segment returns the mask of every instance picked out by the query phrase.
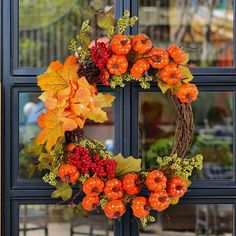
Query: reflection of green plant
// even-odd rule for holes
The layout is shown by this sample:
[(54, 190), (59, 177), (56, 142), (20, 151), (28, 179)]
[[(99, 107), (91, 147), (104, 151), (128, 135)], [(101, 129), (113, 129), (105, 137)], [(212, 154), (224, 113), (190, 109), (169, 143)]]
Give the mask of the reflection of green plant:
[(20, 39), (19, 42), (19, 52), (20, 50), (19, 58), (19, 63), (21, 64), (28, 61), (28, 65), (36, 66), (37, 64), (37, 62), (40, 58), (41, 45), (40, 42), (36, 42), (28, 38), (24, 39)]
[(201, 135), (196, 136), (191, 149), (190, 152), (191, 155), (195, 155), (196, 153), (200, 153), (203, 155), (206, 162), (211, 162), (218, 163), (222, 164), (226, 166), (231, 166), (233, 161), (233, 155), (230, 144), (224, 140), (216, 140), (214, 136), (209, 134)]
[(173, 137), (170, 137), (166, 138), (160, 139), (150, 146), (150, 147), (147, 152), (145, 161), (146, 165), (146, 167), (150, 167), (156, 164), (156, 159), (157, 155), (160, 156), (165, 156), (169, 155), (172, 149), (173, 143)]

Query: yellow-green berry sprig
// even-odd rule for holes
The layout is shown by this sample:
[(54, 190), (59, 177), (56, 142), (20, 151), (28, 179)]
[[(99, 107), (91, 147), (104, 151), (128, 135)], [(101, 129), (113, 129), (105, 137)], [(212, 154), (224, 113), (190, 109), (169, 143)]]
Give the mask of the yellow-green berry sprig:
[(112, 26), (108, 28), (107, 32), (107, 36), (108, 38), (112, 38), (112, 37), (115, 33), (116, 31), (115, 26)]
[(149, 89), (151, 85), (150, 86), (150, 81), (152, 81), (152, 76), (147, 76), (139, 78), (140, 86), (144, 89)]
[(76, 49), (76, 53), (78, 57), (80, 62), (82, 63), (89, 59), (91, 55), (90, 56), (90, 52), (85, 50), (80, 47)]
[(78, 43), (76, 39), (72, 39), (70, 42), (69, 49), (70, 50), (75, 53), (77, 52), (78, 47)]
[(157, 157), (157, 161), (156, 159), (157, 164), (159, 164), (161, 170), (166, 174), (171, 177), (172, 176), (178, 176), (188, 179), (189, 175), (190, 177), (194, 168), (195, 168), (199, 170), (203, 168), (203, 156), (200, 154), (199, 154), (194, 157), (188, 158), (184, 158), (178, 157), (176, 154), (170, 157)]
[(126, 73), (119, 76), (117, 75), (113, 75), (110, 80), (110, 85), (112, 89), (113, 87), (113, 89), (118, 86), (120, 87), (124, 87), (125, 85), (125, 81), (131, 81), (133, 78), (130, 73)]
[(119, 34), (123, 34), (128, 27), (131, 26), (131, 27), (137, 22), (138, 18), (137, 16), (131, 17), (130, 19), (130, 13), (127, 9), (124, 13), (124, 16), (118, 19), (117, 22), (117, 33)]

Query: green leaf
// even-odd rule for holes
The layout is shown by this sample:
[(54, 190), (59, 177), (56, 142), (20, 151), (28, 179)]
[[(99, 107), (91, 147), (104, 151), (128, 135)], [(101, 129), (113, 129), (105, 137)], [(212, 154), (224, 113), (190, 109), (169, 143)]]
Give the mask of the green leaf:
[(175, 205), (178, 204), (179, 200), (179, 197), (173, 197), (175, 198), (171, 198), (170, 203), (171, 205)]
[(53, 198), (57, 198), (61, 197), (64, 201), (66, 201), (71, 198), (72, 194), (72, 190), (68, 183), (63, 182), (59, 182), (56, 186), (57, 189), (51, 194), (52, 199)]
[(31, 178), (32, 178), (36, 170), (36, 166), (35, 165), (31, 163), (28, 168), (28, 177)]
[(92, 0), (90, 3), (90, 5), (93, 9), (97, 11), (98, 10), (103, 10), (105, 7), (105, 0)]
[(48, 158), (42, 158), (41, 157), (40, 162), (38, 165), (38, 170), (41, 171), (45, 169), (50, 170), (50, 166)]
[(91, 41), (90, 35), (88, 33), (84, 33), (80, 32), (79, 35), (79, 37), (82, 49), (86, 51), (88, 50), (89, 45)]
[(184, 78), (183, 81), (185, 83), (189, 83), (193, 78), (193, 76), (188, 67), (184, 66), (181, 66), (182, 74), (182, 78)]
[(37, 143), (37, 139), (35, 138), (33, 139), (31, 139), (30, 143), (26, 145), (22, 151), (26, 153), (32, 153), (30, 154), (40, 155), (42, 151), (43, 147), (43, 145), (38, 145)]
[(158, 85), (161, 90), (163, 94), (167, 92), (171, 87), (171, 86), (166, 84), (160, 80), (158, 80)]
[(81, 14), (83, 19), (88, 19), (89, 20), (93, 18), (95, 13), (95, 11), (91, 8), (81, 8), (81, 10), (79, 12), (80, 16)]
[(108, 29), (115, 24), (114, 14), (113, 9), (111, 10), (106, 13), (100, 13), (97, 18), (97, 23), (99, 27), (107, 30)]
[(114, 156), (114, 158), (118, 163), (116, 170), (116, 176), (121, 176), (127, 173), (132, 172), (139, 172), (141, 169), (141, 159), (137, 159), (131, 156), (130, 156), (126, 158), (123, 157), (122, 154), (118, 154), (117, 156)]

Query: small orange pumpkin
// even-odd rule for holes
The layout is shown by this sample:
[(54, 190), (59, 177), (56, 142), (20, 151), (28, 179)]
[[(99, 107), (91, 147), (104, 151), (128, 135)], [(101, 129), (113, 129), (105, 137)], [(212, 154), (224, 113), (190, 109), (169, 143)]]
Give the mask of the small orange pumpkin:
[(151, 193), (149, 197), (149, 201), (150, 207), (154, 209), (154, 210), (161, 211), (166, 210), (164, 209), (168, 208), (170, 201), (170, 199), (167, 193), (165, 192), (167, 191), (160, 191), (162, 192), (155, 193)]
[(82, 186), (83, 191), (86, 195), (93, 196), (97, 196), (103, 191), (104, 187), (104, 183), (100, 178), (96, 177), (91, 177), (87, 179), (86, 179), (83, 184), (83, 188)]
[(148, 36), (144, 34), (137, 34), (139, 35), (135, 35), (132, 39), (132, 47), (133, 51), (137, 52), (137, 53), (142, 55), (143, 54), (144, 54), (151, 50), (152, 46), (152, 42)]
[(104, 211), (104, 212), (109, 219), (120, 219), (123, 214), (125, 213), (126, 209), (125, 205), (124, 204), (121, 200), (113, 200), (107, 203), (106, 204), (103, 209)]
[(116, 54), (117, 55), (124, 55), (128, 54), (131, 49), (131, 40), (127, 37), (129, 36), (118, 34), (114, 36), (112, 40), (110, 45), (112, 52)]
[(138, 59), (133, 65), (130, 70), (130, 72), (133, 77), (137, 79), (141, 77), (142, 77), (143, 73), (148, 70), (150, 66), (147, 60), (145, 59)]
[(61, 179), (63, 182), (72, 183), (74, 184), (78, 179), (80, 175), (79, 171), (77, 169), (74, 165), (68, 164), (62, 164), (59, 169), (58, 171), (58, 175)]
[(148, 54), (148, 60), (152, 67), (155, 68), (161, 69), (162, 68), (168, 64), (169, 62), (169, 55), (164, 49), (160, 48), (152, 48), (150, 52)]
[(108, 71), (112, 74), (116, 75), (120, 76), (118, 75), (124, 74), (127, 70), (128, 66), (128, 62), (125, 56), (123, 56), (113, 55), (112, 57), (108, 59), (107, 66)]
[(96, 209), (98, 207), (99, 203), (100, 200), (98, 196), (85, 196), (82, 201), (82, 203), (81, 203), (83, 208), (88, 211), (92, 211)]
[(115, 178), (112, 179), (108, 180), (107, 180), (105, 184), (104, 193), (105, 194), (107, 198), (114, 200), (119, 199), (123, 196), (123, 190), (122, 183), (119, 179)]
[(160, 71), (161, 79), (163, 82), (169, 85), (173, 85), (181, 81), (182, 75), (181, 69), (177, 67), (177, 65), (173, 63), (171, 63), (167, 65)]
[(173, 44), (169, 46), (167, 50), (171, 58), (175, 63), (180, 64), (185, 60), (187, 55), (184, 52), (181, 48), (174, 44)]
[(139, 184), (137, 184), (140, 180), (137, 174), (133, 173), (129, 173), (125, 175), (123, 179), (123, 187), (126, 192), (130, 195), (134, 195), (139, 193), (141, 189), (141, 185)]
[(176, 176), (177, 177), (173, 177), (168, 181), (167, 186), (167, 192), (170, 197), (182, 197), (185, 193), (187, 190), (187, 184), (185, 180), (183, 178)]
[(146, 178), (146, 182), (145, 182), (149, 190), (156, 192), (158, 192), (164, 190), (166, 188), (166, 184), (167, 180), (165, 176), (162, 171), (156, 170), (151, 171), (153, 172), (148, 173), (147, 177)]
[(139, 197), (135, 198), (132, 202), (132, 206), (131, 207), (133, 211), (133, 213), (136, 217), (141, 218), (145, 217), (149, 214), (150, 210), (149, 205), (148, 207), (147, 199), (144, 197)]
[(185, 103), (190, 104), (191, 102), (196, 100), (199, 93), (197, 88), (196, 85), (189, 83), (185, 84), (183, 84), (179, 86), (175, 92), (176, 96), (177, 95), (181, 102)]

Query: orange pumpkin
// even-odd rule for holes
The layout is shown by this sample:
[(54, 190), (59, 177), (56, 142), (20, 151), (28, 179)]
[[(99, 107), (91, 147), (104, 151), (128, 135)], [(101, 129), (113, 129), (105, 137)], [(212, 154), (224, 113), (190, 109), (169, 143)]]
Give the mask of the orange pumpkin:
[(165, 176), (162, 171), (156, 170), (151, 171), (153, 172), (148, 173), (147, 177), (146, 178), (146, 182), (145, 182), (149, 190), (156, 192), (158, 192), (164, 190), (166, 188), (166, 184), (167, 180)]
[(61, 179), (63, 182), (72, 183), (74, 184), (78, 179), (80, 175), (79, 171), (77, 169), (74, 165), (68, 164), (62, 164), (59, 169), (58, 171), (58, 175)]
[(167, 191), (160, 191), (162, 192), (155, 193), (151, 193), (149, 197), (149, 201), (150, 207), (154, 209), (154, 210), (161, 211), (166, 210), (164, 209), (168, 208), (170, 201), (170, 199), (167, 193), (165, 192)]
[(103, 191), (104, 187), (104, 183), (100, 178), (96, 177), (91, 177), (87, 179), (86, 179), (83, 184), (83, 188), (82, 186), (83, 191), (86, 195), (93, 196), (97, 196)]
[(183, 84), (179, 86), (175, 92), (176, 96), (177, 95), (181, 102), (189, 104), (197, 99), (199, 93), (197, 88), (196, 85), (189, 83), (185, 84)]
[(118, 179), (115, 178), (111, 179), (107, 181), (106, 181), (104, 190), (104, 194), (105, 194), (107, 198), (114, 200), (119, 199), (123, 196), (123, 191), (122, 182)]
[(148, 60), (152, 67), (155, 68), (160, 69), (167, 65), (169, 62), (169, 55), (164, 49), (160, 48), (152, 48), (150, 52), (148, 54), (148, 58), (149, 56)]
[(123, 179), (123, 187), (126, 192), (130, 195), (134, 195), (139, 193), (141, 189), (141, 185), (139, 184), (137, 184), (140, 180), (137, 174), (133, 173), (129, 173), (125, 175)]
[(124, 55), (128, 54), (131, 49), (131, 40), (127, 37), (129, 36), (118, 34), (114, 36), (112, 40), (110, 45), (112, 52), (116, 54), (117, 55)]
[(98, 207), (99, 203), (100, 200), (98, 196), (85, 196), (82, 201), (82, 206), (85, 210), (89, 211), (93, 211), (94, 210)]
[(121, 200), (113, 200), (107, 203), (106, 204), (103, 209), (104, 211), (104, 212), (109, 219), (120, 219), (123, 214), (125, 213), (126, 209), (125, 205), (124, 204)]
[(139, 197), (135, 198), (132, 202), (131, 209), (132, 207), (133, 213), (136, 217), (141, 218), (145, 217), (149, 214), (150, 210), (148, 209), (150, 209), (148, 205), (147, 200), (145, 197)]
[(175, 63), (180, 64), (185, 60), (187, 55), (184, 52), (181, 48), (174, 44), (173, 44), (169, 46), (167, 50), (171, 58)]
[(164, 83), (165, 83), (169, 85), (173, 85), (177, 83), (181, 80), (182, 76), (182, 73), (180, 68), (178, 68), (176, 64), (172, 63), (167, 65), (160, 71), (161, 79)]
[(109, 85), (109, 80), (110, 76), (109, 72), (105, 69), (103, 69), (100, 74), (99, 77), (99, 78), (103, 85)]
[(145, 59), (138, 59), (133, 65), (130, 70), (130, 72), (132, 76), (133, 77), (137, 79), (141, 77), (142, 77), (143, 73), (148, 70), (150, 66), (147, 60)]
[(133, 51), (137, 52), (139, 54), (144, 54), (151, 50), (152, 46), (152, 42), (148, 36), (144, 34), (137, 34), (139, 35), (135, 35), (132, 39), (132, 47)]
[(167, 186), (167, 192), (170, 197), (182, 197), (185, 193), (187, 190), (187, 185), (186, 181), (182, 178), (177, 176), (178, 177), (173, 177), (168, 181)]
[(127, 70), (128, 66), (128, 62), (125, 56), (123, 56), (113, 55), (112, 57), (108, 59), (107, 66), (108, 71), (112, 74), (116, 75), (120, 76), (118, 75), (124, 74)]

